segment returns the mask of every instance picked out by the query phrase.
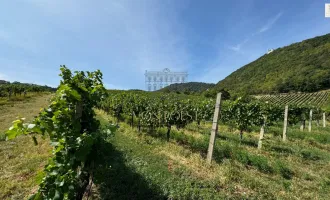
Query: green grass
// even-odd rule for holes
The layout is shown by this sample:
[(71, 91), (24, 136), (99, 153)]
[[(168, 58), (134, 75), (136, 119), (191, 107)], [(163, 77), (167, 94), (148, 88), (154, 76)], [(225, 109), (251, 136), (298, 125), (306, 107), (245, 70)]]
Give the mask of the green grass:
[(30, 92), (25, 95), (26, 96), (22, 95), (18, 95), (14, 96), (14, 94), (10, 99), (7, 97), (0, 97), (0, 108), (1, 110), (1, 106), (8, 105), (14, 106), (16, 102), (26, 102), (32, 100), (41, 96), (45, 96), (45, 94), (51, 94), (48, 92), (39, 92), (41, 93), (35, 92)]
[[(127, 123), (120, 123), (120, 128), (113, 138), (109, 139), (109, 155), (104, 157), (109, 168), (102, 169), (93, 189), (94, 200), (99, 198), (106, 199), (141, 199), (238, 199), (330, 199), (328, 191), (330, 188), (329, 155), (326, 149), (328, 145), (317, 141), (313, 144), (306, 140), (297, 138), (291, 138), (283, 144), (280, 137), (272, 134), (266, 133), (262, 151), (258, 151), (256, 147), (258, 132), (246, 133), (242, 142), (239, 141), (239, 134), (235, 131), (231, 132), (227, 130), (225, 126), (220, 126), (219, 131), (221, 136), (217, 137), (214, 152), (214, 159), (211, 166), (206, 164), (205, 159), (209, 136), (209, 124), (198, 127), (192, 123), (185, 129), (172, 129), (170, 142), (166, 142), (166, 130), (161, 128), (151, 132), (146, 129), (139, 133), (135, 127), (131, 128)], [(105, 119), (112, 118), (102, 112), (98, 112), (99, 117), (104, 119), (102, 123), (107, 123)], [(323, 149), (317, 146), (322, 145)]]

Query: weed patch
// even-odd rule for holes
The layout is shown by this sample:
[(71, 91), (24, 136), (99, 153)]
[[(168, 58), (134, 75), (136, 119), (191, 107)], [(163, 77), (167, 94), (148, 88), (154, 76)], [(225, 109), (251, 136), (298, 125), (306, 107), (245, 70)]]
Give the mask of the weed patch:
[(300, 153), (303, 159), (315, 161), (321, 160), (323, 158), (318, 154), (319, 153), (312, 150), (302, 150)]

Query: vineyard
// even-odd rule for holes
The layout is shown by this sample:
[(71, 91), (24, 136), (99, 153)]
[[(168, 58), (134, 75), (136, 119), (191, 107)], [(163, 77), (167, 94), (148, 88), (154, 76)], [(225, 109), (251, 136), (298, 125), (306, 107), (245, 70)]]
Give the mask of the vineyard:
[(306, 93), (297, 93), (289, 94), (291, 93), (286, 94), (270, 95), (264, 95), (256, 96), (256, 98), (264, 102), (267, 102), (278, 105), (310, 105), (312, 106), (321, 107), (325, 105), (329, 99), (330, 91), (320, 91), (322, 92)]
[[(236, 173), (232, 181), (238, 184), (242, 184), (259, 192), (257, 196), (269, 199), (281, 196), (278, 189), (273, 190), (274, 184), (261, 178), (265, 176), (269, 178), (276, 176), (276, 181), (285, 185), (287, 193), (298, 197), (303, 194), (295, 190), (296, 194), (291, 193), (289, 188), (298, 187), (305, 188), (303, 195), (308, 196), (306, 190), (317, 195), (322, 195), (321, 191), (312, 188), (305, 181), (311, 177), (306, 174), (307, 163), (315, 161), (322, 171), (326, 169), (329, 164), (328, 150), (329, 136), (327, 128), (321, 126), (319, 121), (324, 120), (323, 110), (319, 107), (308, 105), (289, 105), (287, 109), (287, 125), (282, 133), (285, 106), (239, 98), (235, 101), (225, 101), (221, 103), (218, 134), (215, 144), (213, 162), (222, 165), (226, 160), (244, 167), (239, 170), (250, 170), (243, 174), (237, 171), (228, 173)], [(157, 143), (158, 137), (164, 141), (171, 142), (200, 155), (205, 159), (210, 140), (211, 122), (214, 111), (215, 99), (209, 99), (201, 97), (184, 98), (171, 94), (115, 91), (117, 92), (110, 92), (109, 97), (99, 104), (99, 108), (103, 110), (124, 127), (133, 133), (124, 132), (125, 137), (133, 137), (135, 141), (145, 140), (147, 144)], [(173, 198), (191, 198), (195, 195), (207, 199), (220, 198), (212, 189), (201, 184), (198, 194), (194, 193), (196, 189), (193, 185), (189, 190), (185, 188), (186, 194), (175, 194)], [(238, 176), (247, 176), (246, 173), (251, 173), (250, 169), (254, 172), (250, 176), (258, 175), (256, 179), (250, 177), (247, 179), (260, 187), (251, 186), (244, 178)], [(305, 129), (305, 121), (309, 121), (310, 127), (318, 132), (309, 134)], [(322, 184), (321, 188), (327, 188), (325, 181), (329, 179), (324, 180), (320, 178), (315, 178)], [(126, 147), (123, 141), (118, 148), (126, 148), (130, 151), (132, 143)], [(172, 189), (164, 179), (163, 187)], [(266, 188), (264, 193), (259, 193), (260, 188)], [(292, 197), (291, 195), (281, 197), (285, 199)], [(135, 163), (127, 161), (131, 166)], [(160, 180), (150, 178), (155, 182)], [(187, 179), (188, 184), (193, 180)], [(327, 172), (325, 178), (330, 176)], [(264, 183), (258, 182), (260, 178)], [(243, 137), (243, 132), (248, 135)], [(246, 197), (240, 193), (240, 197)], [(256, 196), (249, 194), (251, 198)], [(145, 168), (138, 165), (136, 167)], [(319, 196), (322, 200), (324, 196)]]
[[(138, 129), (140, 130), (141, 126), (148, 127), (151, 131), (156, 127), (167, 127), (168, 131), (168, 138), (169, 140), (171, 127), (183, 128), (190, 123), (195, 122), (199, 125), (202, 122), (211, 122), (214, 111), (215, 100), (202, 97), (184, 98), (184, 96), (178, 96), (174, 94), (168, 94), (156, 93), (152, 94), (140, 92), (129, 92), (112, 91), (108, 98), (99, 104), (99, 108), (104, 110), (115, 117), (118, 121), (125, 116), (130, 117), (132, 127), (135, 117), (138, 121)], [(325, 112), (321, 107), (310, 104), (295, 104), (285, 101), (282, 103), (276, 103), (261, 101), (253, 101), (240, 98), (234, 101), (224, 101), (221, 106), (221, 112), (220, 121), (225, 124), (233, 126), (240, 131), (241, 135), (251, 127), (256, 126), (260, 127), (264, 125), (269, 126), (283, 121), (284, 115), (284, 105), (289, 105), (288, 124), (293, 125), (300, 123), (305, 124), (305, 120), (316, 120), (319, 124), (319, 121), (326, 117)], [(315, 114), (309, 117), (311, 110)], [(322, 98), (329, 98), (321, 94)]]
[[(18, 140), (21, 136), (30, 137), (37, 146), (40, 142), (40, 136), (48, 139), (53, 149), (51, 157), (45, 167), (37, 190), (32, 194), (31, 199), (81, 199), (85, 198), (98, 199), (220, 199), (227, 198), (240, 199), (244, 198), (283, 199), (298, 198), (301, 194), (306, 198), (328, 199), (330, 186), (329, 162), (330, 138), (327, 120), (329, 113), (323, 109), (323, 103), (300, 103), (301, 96), (291, 104), (287, 97), (282, 103), (263, 99), (238, 98), (234, 100), (222, 100), (219, 93), (217, 99), (198, 96), (158, 92), (154, 93), (139, 91), (106, 91), (102, 83), (102, 75), (101, 71), (73, 73), (63, 65), (61, 71), (62, 80), (48, 107), (42, 110), (32, 122), (27, 122), (25, 118), (18, 118), (6, 133), (7, 142)], [(304, 102), (319, 102), (329, 97), (323, 93), (312, 101), (313, 96), (306, 96)], [(205, 161), (211, 152), (210, 162)], [(5, 197), (10, 197), (11, 192), (7, 192)], [(220, 113), (217, 119), (215, 109)], [(10, 160), (10, 155), (3, 158)], [(308, 132), (305, 128), (308, 121)]]

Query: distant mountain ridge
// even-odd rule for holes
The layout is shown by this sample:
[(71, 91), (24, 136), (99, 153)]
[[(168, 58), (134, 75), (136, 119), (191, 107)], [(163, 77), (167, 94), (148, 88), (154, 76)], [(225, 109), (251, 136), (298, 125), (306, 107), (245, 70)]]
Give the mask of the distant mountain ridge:
[(258, 59), (242, 67), (217, 83), (213, 90), (218, 91), (222, 89), (227, 89), (232, 94), (268, 94), (275, 93), (298, 92), (314, 92), (330, 88), (330, 34), (320, 36), (299, 42), (277, 49), (270, 53), (262, 56)]
[(159, 90), (159, 91), (164, 92), (178, 92), (182, 93), (183, 92), (196, 93), (205, 91), (214, 87), (215, 85), (216, 84), (212, 83), (194, 82), (190, 82), (186, 83), (175, 83), (168, 86), (164, 88)]

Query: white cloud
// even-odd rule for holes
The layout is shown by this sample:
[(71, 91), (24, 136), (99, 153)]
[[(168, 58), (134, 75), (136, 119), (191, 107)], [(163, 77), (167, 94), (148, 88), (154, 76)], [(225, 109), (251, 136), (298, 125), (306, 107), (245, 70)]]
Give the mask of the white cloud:
[(271, 29), (271, 28), (281, 16), (282, 16), (283, 12), (279, 12), (277, 15), (270, 19), (269, 19), (267, 23), (260, 28), (257, 32), (253, 33), (245, 39), (245, 40), (238, 44), (233, 46), (229, 46), (229, 49), (234, 51), (236, 52), (240, 52), (243, 45), (247, 43), (247, 42), (251, 40), (251, 38), (255, 37), (257, 35), (267, 31), (267, 30)]
[(268, 21), (264, 26), (262, 26), (261, 30), (260, 28), (258, 32), (261, 33), (266, 31), (270, 29), (282, 15), (283, 13), (284, 12), (279, 12), (277, 15), (270, 19)]
[(238, 44), (234, 46), (231, 46), (228, 48), (234, 51), (239, 52), (240, 51), (242, 46), (247, 43), (250, 39), (251, 38), (246, 38), (245, 40)]

